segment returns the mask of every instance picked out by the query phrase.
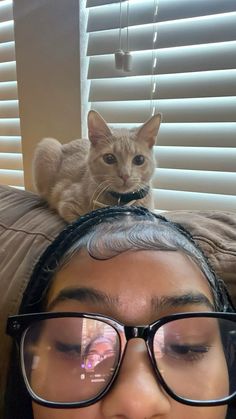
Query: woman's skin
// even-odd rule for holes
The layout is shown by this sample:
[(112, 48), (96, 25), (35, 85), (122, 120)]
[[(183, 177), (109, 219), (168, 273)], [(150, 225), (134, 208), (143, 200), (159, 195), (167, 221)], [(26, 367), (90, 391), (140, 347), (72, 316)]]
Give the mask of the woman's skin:
[[(148, 324), (161, 317), (175, 313), (197, 311), (208, 311), (212, 310), (213, 299), (207, 281), (195, 263), (185, 255), (177, 252), (151, 251), (126, 252), (108, 260), (96, 260), (90, 257), (84, 250), (71, 259), (68, 265), (57, 274), (48, 296), (48, 309), (54, 311), (81, 311), (98, 313), (112, 317), (125, 325), (139, 325)], [(147, 352), (145, 342), (141, 339), (132, 339), (129, 343), (119, 374), (112, 388), (104, 398), (92, 406), (78, 409), (55, 409), (43, 407), (33, 402), (34, 419), (186, 419), (225, 419), (227, 406), (209, 407), (192, 407), (177, 402), (167, 395), (156, 379)], [(67, 299), (63, 294), (64, 290), (73, 289), (79, 290), (85, 288), (86, 292), (78, 292)], [(199, 297), (191, 300), (192, 295)], [(219, 387), (219, 380), (214, 384)], [(185, 297), (178, 301), (181, 296)]]

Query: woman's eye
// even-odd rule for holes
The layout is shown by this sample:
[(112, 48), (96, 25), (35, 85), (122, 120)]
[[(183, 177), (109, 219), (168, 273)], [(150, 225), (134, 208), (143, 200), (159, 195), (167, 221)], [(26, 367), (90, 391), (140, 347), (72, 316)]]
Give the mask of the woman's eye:
[(134, 164), (139, 166), (143, 164), (145, 160), (145, 157), (142, 155), (136, 155), (133, 159), (133, 164)]
[(175, 344), (171, 344), (166, 347), (165, 352), (166, 355), (179, 360), (189, 361), (193, 361), (198, 360), (203, 358), (205, 354), (210, 350), (209, 346), (203, 345), (193, 345)]
[(116, 163), (117, 159), (116, 161), (116, 157), (112, 154), (107, 154), (103, 155), (103, 158), (104, 162), (110, 165)]
[(54, 344), (55, 348), (57, 351), (72, 357), (77, 356), (81, 356), (81, 345), (74, 344), (70, 344), (59, 341), (56, 341)]

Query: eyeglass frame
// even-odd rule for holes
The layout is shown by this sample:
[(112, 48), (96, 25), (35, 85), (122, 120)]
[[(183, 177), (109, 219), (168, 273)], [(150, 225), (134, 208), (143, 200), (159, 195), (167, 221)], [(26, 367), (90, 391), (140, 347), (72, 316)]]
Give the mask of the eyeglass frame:
[[(153, 342), (156, 331), (161, 327), (168, 323), (179, 319), (204, 317), (207, 318), (216, 318), (228, 320), (236, 323), (236, 313), (222, 312), (211, 312), (186, 312), (168, 315), (161, 318), (147, 325), (129, 326), (123, 324), (111, 317), (103, 315), (86, 312), (47, 312), (15, 315), (8, 317), (6, 329), (6, 333), (15, 339), (19, 346), (20, 354), (20, 367), (27, 390), (33, 400), (37, 403), (44, 406), (53, 408), (64, 409), (86, 407), (96, 403), (104, 397), (108, 392), (117, 378), (126, 350), (128, 341), (135, 338), (140, 338), (144, 340), (147, 348), (147, 352), (156, 377), (157, 381), (171, 398), (183, 404), (191, 406), (218, 406), (228, 404), (236, 397), (236, 391), (232, 394), (219, 400), (201, 401), (187, 399), (177, 395), (166, 383), (159, 371), (155, 357), (153, 347)], [(119, 357), (111, 379), (105, 387), (97, 396), (81, 402), (53, 402), (44, 400), (35, 394), (29, 385), (24, 368), (23, 351), (23, 347), (22, 343), (28, 327), (35, 322), (55, 318), (71, 318), (82, 318), (96, 320), (107, 324), (115, 329), (119, 340)], [(120, 332), (124, 333), (126, 340), (124, 345), (121, 344)]]

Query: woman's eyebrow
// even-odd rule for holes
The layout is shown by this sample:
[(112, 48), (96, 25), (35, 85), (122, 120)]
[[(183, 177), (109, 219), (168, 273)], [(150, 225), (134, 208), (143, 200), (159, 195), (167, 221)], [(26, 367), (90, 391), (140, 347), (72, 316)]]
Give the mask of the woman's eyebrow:
[(100, 291), (93, 288), (81, 287), (79, 288), (66, 288), (60, 291), (58, 295), (49, 303), (47, 308), (50, 310), (54, 308), (57, 304), (63, 301), (70, 300), (75, 300), (81, 302), (86, 302), (101, 305), (106, 308), (110, 308), (118, 305), (118, 297), (112, 297), (105, 293)]
[[(99, 290), (93, 288), (83, 287), (79, 288), (66, 288), (60, 291), (60, 292), (49, 304), (47, 308), (50, 310), (54, 308), (57, 304), (63, 301), (70, 300), (75, 300), (81, 302), (86, 302), (95, 304), (110, 309), (119, 308), (119, 296), (111, 296)], [(183, 307), (187, 305), (195, 305), (197, 306), (204, 305), (213, 312), (215, 310), (214, 306), (206, 296), (201, 293), (197, 293), (190, 292), (179, 295), (165, 296), (160, 297), (156, 296), (151, 298), (151, 308), (154, 313), (157, 314), (164, 310), (168, 309), (175, 308)]]
[(183, 307), (187, 305), (196, 306), (200, 306), (204, 305), (205, 306), (212, 311), (216, 310), (212, 302), (203, 294), (201, 293), (189, 292), (180, 295), (166, 296), (162, 296), (161, 298), (155, 297), (153, 297), (151, 301), (152, 309), (153, 311), (158, 312), (168, 309), (175, 308)]

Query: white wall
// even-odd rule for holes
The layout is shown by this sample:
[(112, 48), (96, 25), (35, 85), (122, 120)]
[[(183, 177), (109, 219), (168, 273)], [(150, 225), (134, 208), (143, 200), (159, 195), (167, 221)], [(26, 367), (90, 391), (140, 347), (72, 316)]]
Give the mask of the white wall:
[(16, 51), (18, 90), (21, 126), (23, 159), (25, 175), (25, 187), (32, 190), (31, 169), (32, 156), (36, 143), (45, 136), (57, 137), (62, 143), (81, 137), (81, 98), (80, 75), (80, 47), (79, 24), (79, 0), (15, 0), (14, 7)]

